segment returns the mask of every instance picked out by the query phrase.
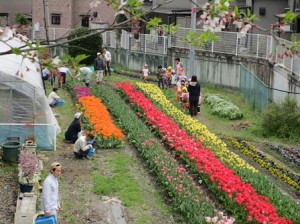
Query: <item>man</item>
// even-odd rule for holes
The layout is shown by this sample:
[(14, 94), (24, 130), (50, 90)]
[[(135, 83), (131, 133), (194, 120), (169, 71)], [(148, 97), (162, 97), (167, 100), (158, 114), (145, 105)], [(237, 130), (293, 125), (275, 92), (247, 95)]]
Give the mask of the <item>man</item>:
[(103, 74), (105, 67), (103, 60), (103, 57), (101, 53), (99, 51), (97, 54), (97, 57), (94, 61), (94, 71), (96, 71), (96, 80), (97, 84), (99, 84), (103, 82)]
[[(79, 69), (79, 72), (81, 72), (85, 77), (86, 75), (85, 84), (88, 88), (89, 87), (90, 79), (91, 81), (92, 70), (88, 67), (83, 67)], [(81, 74), (77, 75), (79, 76)]]
[(78, 138), (74, 145), (74, 147), (73, 149), (75, 157), (79, 159), (83, 159), (83, 157), (88, 158), (87, 156), (89, 152), (93, 147), (92, 145), (94, 141), (94, 135), (92, 134), (87, 134), (86, 136), (82, 136)]
[(63, 80), (62, 82), (63, 86), (65, 85), (66, 81), (66, 76), (68, 73), (71, 77), (72, 75), (69, 69), (66, 67), (67, 65), (64, 66), (58, 68), (58, 69), (61, 75)]
[(107, 77), (107, 72), (111, 77), (110, 68), (111, 58), (111, 54), (108, 50), (107, 52), (107, 48), (105, 46), (103, 49), (103, 53), (105, 58), (106, 64), (105, 70), (105, 74)]
[(56, 107), (59, 99), (61, 98), (57, 95), (58, 88), (54, 87), (52, 92), (49, 94), (48, 99), (48, 100), (50, 107)]
[(81, 114), (80, 112), (76, 112), (74, 116), (74, 120), (72, 122), (69, 126), (66, 132), (65, 133), (65, 140), (69, 141), (73, 143), (75, 143), (78, 138), (79, 131), (80, 133), (81, 131), (81, 124), (80, 122)]
[(44, 211), (45, 215), (45, 216), (49, 216), (53, 215), (57, 218), (57, 211), (60, 210), (60, 203), (59, 190), (58, 177), (61, 175), (62, 169), (61, 163), (55, 162), (51, 164), (51, 166), (50, 173), (43, 183), (42, 198), (42, 210)]

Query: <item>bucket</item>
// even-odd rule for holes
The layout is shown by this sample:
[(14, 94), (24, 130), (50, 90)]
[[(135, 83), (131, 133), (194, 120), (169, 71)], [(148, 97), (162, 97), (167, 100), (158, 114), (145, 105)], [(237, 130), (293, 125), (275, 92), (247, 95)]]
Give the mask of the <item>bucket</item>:
[(58, 100), (57, 102), (57, 106), (63, 106), (64, 104), (64, 100)]
[(89, 151), (87, 156), (89, 157), (93, 157), (95, 152), (95, 148), (91, 148), (90, 151)]
[(20, 142), (14, 141), (9, 141), (11, 142), (6, 142), (2, 144), (3, 153), (3, 157), (2, 157), (4, 161), (13, 162), (17, 161), (18, 160), (19, 150), (20, 146), (21, 146)]
[(20, 184), (20, 192), (24, 193), (27, 192), (32, 192), (33, 188), (34, 185), (32, 184)]

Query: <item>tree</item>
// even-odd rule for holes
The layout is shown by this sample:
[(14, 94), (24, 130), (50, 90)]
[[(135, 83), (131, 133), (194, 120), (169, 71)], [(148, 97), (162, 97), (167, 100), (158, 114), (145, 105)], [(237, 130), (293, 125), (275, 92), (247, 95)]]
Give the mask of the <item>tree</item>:
[[(69, 46), (69, 53), (72, 57), (76, 57), (78, 55), (83, 53), (91, 55), (96, 57), (97, 53), (101, 51), (102, 49), (102, 43), (103, 43), (101, 34), (98, 33), (86, 27), (82, 27), (74, 30), (69, 34), (68, 39), (68, 40), (72, 40), (76, 38), (83, 37), (82, 39), (70, 42), (68, 48)], [(93, 57), (90, 57), (82, 61), (82, 63), (87, 64), (92, 64), (94, 59)], [(88, 36), (87, 35), (95, 33), (97, 34)]]
[(29, 24), (29, 22), (24, 14), (20, 13), (16, 13), (15, 19), (16, 23), (21, 24), (19, 25), (23, 25), (25, 26)]

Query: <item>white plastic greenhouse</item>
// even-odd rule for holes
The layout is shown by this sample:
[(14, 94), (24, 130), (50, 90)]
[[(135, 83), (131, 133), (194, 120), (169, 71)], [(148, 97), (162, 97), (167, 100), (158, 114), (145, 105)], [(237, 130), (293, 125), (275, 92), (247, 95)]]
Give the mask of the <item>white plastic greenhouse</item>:
[(12, 31), (8, 29), (5, 30), (0, 28), (0, 55), (0, 82), (0, 143), (4, 142), (11, 137), (15, 138), (16, 137), (20, 138), (20, 142), (23, 143), (26, 138), (33, 135), (36, 139), (37, 147), (42, 150), (56, 150), (56, 136), (61, 130), (53, 113), (49, 105), (45, 94), (41, 77), (40, 67), (38, 63), (32, 62), (28, 59), (22, 59), (22, 56), (13, 54), (4, 54), (14, 48), (18, 48), (27, 47), (21, 39), (14, 36)]

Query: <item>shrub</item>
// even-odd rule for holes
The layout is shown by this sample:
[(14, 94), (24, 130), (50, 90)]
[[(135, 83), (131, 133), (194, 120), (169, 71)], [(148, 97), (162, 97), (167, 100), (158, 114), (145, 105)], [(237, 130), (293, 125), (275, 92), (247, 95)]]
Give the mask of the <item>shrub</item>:
[(268, 135), (275, 136), (281, 138), (287, 138), (297, 140), (299, 141), (300, 133), (300, 108), (297, 104), (296, 100), (287, 96), (284, 101), (279, 103), (273, 103), (268, 106), (266, 111), (263, 114), (263, 120), (262, 125), (264, 130)]
[[(97, 34), (78, 40), (70, 42), (69, 45), (69, 53), (72, 57), (76, 57), (76, 55), (83, 54), (87, 54), (92, 56), (82, 61), (83, 64), (92, 64), (95, 58), (96, 58), (97, 52), (101, 51), (102, 47), (102, 43), (103, 43), (101, 34)], [(68, 38), (68, 40), (70, 40), (90, 34), (97, 31), (93, 31), (88, 28), (84, 27), (81, 27), (76, 29), (71, 32)], [(86, 51), (82, 50), (85, 49)]]
[(212, 113), (220, 117), (229, 118), (230, 120), (234, 120), (239, 119), (243, 117), (243, 115), (237, 106), (232, 103), (228, 100), (220, 97), (221, 96), (215, 95), (210, 95), (205, 98), (205, 102), (206, 102), (210, 105), (212, 109)]

